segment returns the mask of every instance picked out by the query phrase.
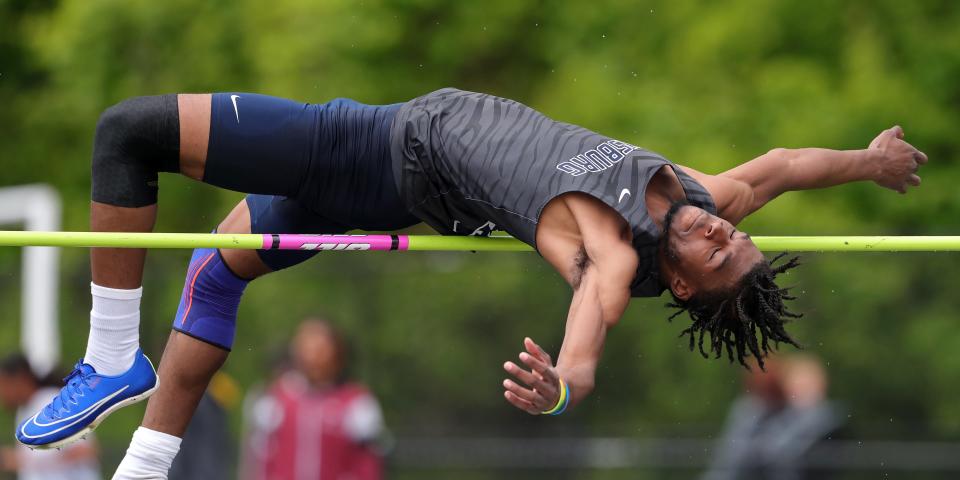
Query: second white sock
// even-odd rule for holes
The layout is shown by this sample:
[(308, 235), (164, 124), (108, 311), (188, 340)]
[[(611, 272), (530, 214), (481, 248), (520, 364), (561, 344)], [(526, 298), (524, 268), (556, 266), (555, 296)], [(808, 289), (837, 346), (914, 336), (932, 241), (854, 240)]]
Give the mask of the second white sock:
[(133, 364), (139, 345), (140, 302), (143, 287), (131, 290), (108, 288), (91, 283), (92, 307), (90, 314), (90, 330), (84, 362), (93, 366), (98, 374), (113, 376), (126, 372)]
[(130, 445), (112, 480), (166, 480), (172, 463), (178, 452), (182, 439), (177, 437), (143, 427), (139, 427), (134, 434)]

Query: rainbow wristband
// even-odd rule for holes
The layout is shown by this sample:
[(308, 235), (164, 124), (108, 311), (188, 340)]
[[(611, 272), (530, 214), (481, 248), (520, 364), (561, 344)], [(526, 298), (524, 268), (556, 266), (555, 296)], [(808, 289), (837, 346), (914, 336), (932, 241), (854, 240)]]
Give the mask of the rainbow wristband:
[(541, 412), (542, 414), (555, 416), (563, 413), (566, 409), (569, 403), (570, 395), (569, 386), (560, 377), (559, 381), (561, 387), (560, 392), (560, 396), (556, 405), (549, 410)]

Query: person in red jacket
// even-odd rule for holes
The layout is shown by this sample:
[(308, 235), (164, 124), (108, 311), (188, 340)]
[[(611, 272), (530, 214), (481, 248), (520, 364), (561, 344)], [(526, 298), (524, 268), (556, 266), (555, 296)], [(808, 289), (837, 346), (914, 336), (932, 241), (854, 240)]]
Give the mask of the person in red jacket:
[(382, 455), (377, 443), (384, 431), (382, 414), (377, 401), (365, 386), (349, 381), (345, 375), (347, 364), (347, 348), (342, 336), (326, 320), (311, 318), (301, 323), (290, 345), (291, 368), (280, 374), (259, 397), (248, 403), (247, 416), (246, 466), (243, 470), (245, 480), (319, 480), (348, 478), (354, 480), (376, 480), (382, 477)]

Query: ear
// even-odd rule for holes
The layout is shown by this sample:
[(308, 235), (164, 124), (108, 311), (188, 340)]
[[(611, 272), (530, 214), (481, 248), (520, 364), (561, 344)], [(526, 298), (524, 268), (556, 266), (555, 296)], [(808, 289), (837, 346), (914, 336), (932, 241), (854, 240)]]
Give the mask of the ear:
[(670, 288), (673, 294), (679, 299), (685, 301), (691, 297), (693, 293), (692, 287), (682, 279), (679, 275), (675, 275), (670, 284)]

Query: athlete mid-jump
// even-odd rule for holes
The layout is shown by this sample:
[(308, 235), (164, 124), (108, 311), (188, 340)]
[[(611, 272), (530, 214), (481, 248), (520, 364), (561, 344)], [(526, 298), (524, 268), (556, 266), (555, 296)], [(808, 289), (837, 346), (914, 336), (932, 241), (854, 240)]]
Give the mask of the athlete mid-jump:
[[(631, 144), (553, 120), (517, 102), (485, 94), (443, 89), (402, 104), (374, 107), (341, 98), (324, 104), (306, 104), (257, 94), (170, 95), (129, 99), (105, 111), (97, 126), (93, 152), (91, 230), (149, 232), (156, 221), (157, 172), (177, 172), (192, 179), (250, 194), (217, 226), (220, 233), (342, 233), (352, 230), (390, 231), (425, 222), (444, 235), (485, 235), (501, 229), (533, 246), (573, 288), (564, 341), (556, 362), (528, 337), (518, 365), (507, 361), (503, 395), (512, 405), (531, 414), (554, 413), (583, 400), (594, 387), (594, 375), (607, 331), (618, 322), (632, 296), (657, 296), (668, 288), (676, 306), (693, 318), (685, 332), (702, 353), (739, 359), (767, 354), (771, 342), (795, 343), (784, 330), (784, 321), (794, 315), (783, 305), (789, 294), (774, 283), (776, 275), (796, 265), (793, 259), (774, 266), (735, 225), (782, 192), (867, 180), (902, 193), (921, 182), (915, 172), (927, 157), (904, 141), (899, 126), (884, 131), (863, 150), (775, 149), (720, 175), (707, 175)], [(249, 280), (308, 260), (315, 252), (198, 249), (192, 257), (171, 336), (157, 374), (138, 346), (139, 307), (145, 250), (96, 248), (91, 251), (93, 305), (87, 352), (57, 399), (17, 428), (17, 439), (36, 448), (61, 445), (87, 433), (114, 410), (151, 396), (145, 418), (114, 478), (164, 478), (188, 422), (212, 375), (223, 363), (233, 343), (238, 304)]]

